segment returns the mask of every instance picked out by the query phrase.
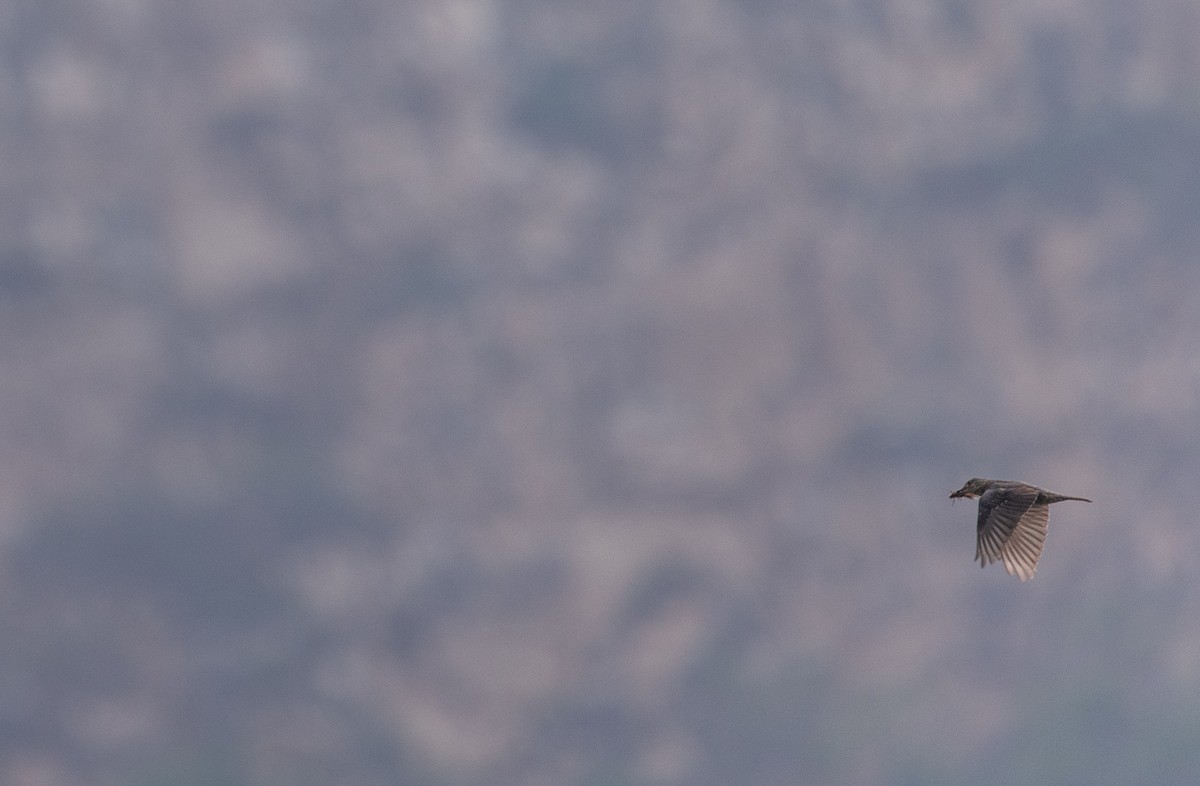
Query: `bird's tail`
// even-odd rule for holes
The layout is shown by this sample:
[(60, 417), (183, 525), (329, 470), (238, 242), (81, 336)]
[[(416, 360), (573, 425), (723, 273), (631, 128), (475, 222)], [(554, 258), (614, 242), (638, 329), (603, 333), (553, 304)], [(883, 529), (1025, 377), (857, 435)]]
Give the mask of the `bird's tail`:
[(1093, 501), (1086, 498), (1056, 494), (1047, 494), (1045, 501), (1048, 504), (1063, 501), (1081, 501), (1090, 503)]

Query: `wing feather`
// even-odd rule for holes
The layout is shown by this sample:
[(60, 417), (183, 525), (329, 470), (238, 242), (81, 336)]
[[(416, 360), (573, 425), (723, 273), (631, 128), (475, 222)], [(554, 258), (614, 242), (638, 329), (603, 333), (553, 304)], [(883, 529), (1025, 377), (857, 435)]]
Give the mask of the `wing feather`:
[(1023, 485), (988, 489), (980, 498), (977, 526), (977, 558), (983, 566), (1000, 560), (1009, 574), (1017, 576), (1023, 581), (1033, 576), (1044, 544), (1048, 519), (1048, 505), (1036, 503), (1038, 491), (1034, 488)]
[(1048, 504), (1031, 505), (1019, 519), (1015, 528), (1001, 550), (1006, 570), (1011, 574), (1016, 575), (1023, 581), (1034, 577), (1048, 531)]

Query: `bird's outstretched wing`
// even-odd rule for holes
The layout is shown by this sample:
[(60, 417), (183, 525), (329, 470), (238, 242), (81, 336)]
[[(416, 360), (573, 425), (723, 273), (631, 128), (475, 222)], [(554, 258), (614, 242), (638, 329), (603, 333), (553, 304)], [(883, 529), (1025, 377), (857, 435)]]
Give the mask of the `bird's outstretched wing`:
[(1014, 487), (990, 489), (980, 497), (977, 527), (977, 557), (983, 566), (998, 560), (1002, 561), (1007, 572), (1018, 577), (1023, 581), (1033, 577), (1045, 541), (1048, 528), (1048, 504), (1036, 504), (1037, 489), (1023, 485)]

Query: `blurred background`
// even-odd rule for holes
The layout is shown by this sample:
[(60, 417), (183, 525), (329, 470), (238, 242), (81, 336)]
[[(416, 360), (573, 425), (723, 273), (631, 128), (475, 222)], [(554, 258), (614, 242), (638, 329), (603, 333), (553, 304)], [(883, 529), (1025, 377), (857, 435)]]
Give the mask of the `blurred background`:
[[(1200, 772), (1200, 573), (1194, 513), (1200, 502), (1200, 14), (1194, 1), (738, 0), (241, 0), (17, 0), (0, 10), (0, 783), (22, 786), (342, 786), (1195, 783)], [(947, 497), (971, 475), (1018, 479), (1096, 501), (1055, 506), (1040, 571), (1031, 583), (973, 564), (976, 504)]]

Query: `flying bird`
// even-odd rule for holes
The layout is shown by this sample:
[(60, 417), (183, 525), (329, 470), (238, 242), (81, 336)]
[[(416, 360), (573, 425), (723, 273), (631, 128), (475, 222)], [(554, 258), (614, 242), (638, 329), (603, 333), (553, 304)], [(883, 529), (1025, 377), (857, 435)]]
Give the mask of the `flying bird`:
[(972, 478), (960, 489), (950, 494), (950, 498), (979, 498), (976, 558), (983, 567), (996, 561), (1002, 561), (1006, 571), (1023, 581), (1034, 577), (1048, 531), (1048, 505), (1067, 500), (1092, 502), (1085, 498), (1058, 494), (1021, 482)]

